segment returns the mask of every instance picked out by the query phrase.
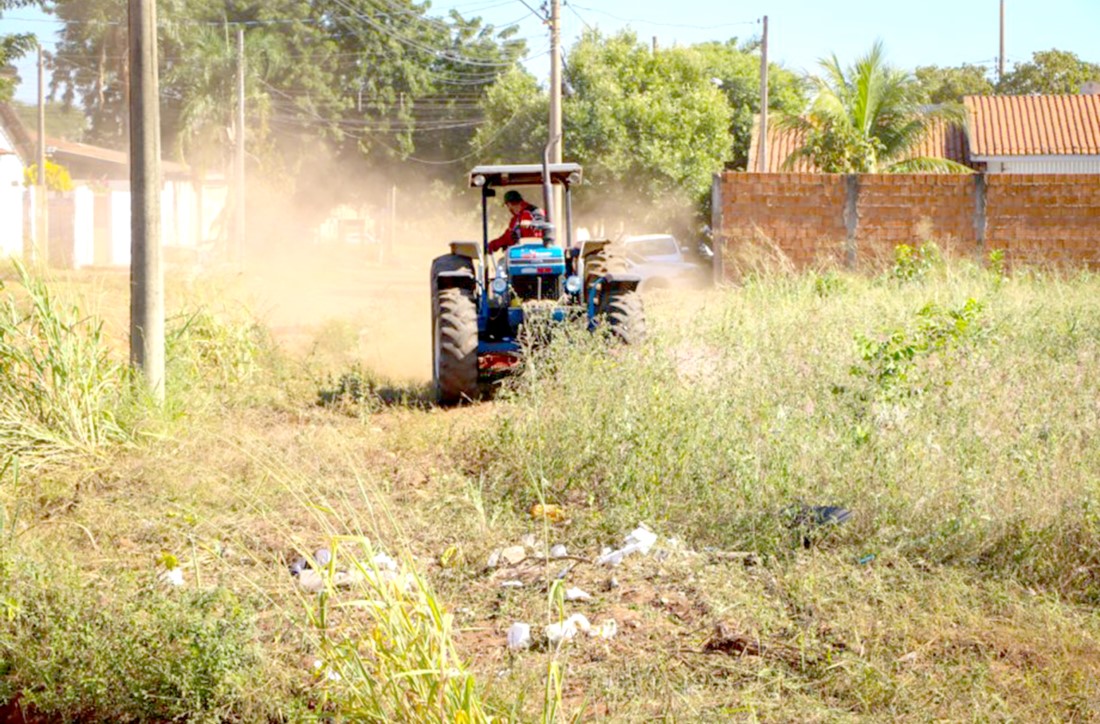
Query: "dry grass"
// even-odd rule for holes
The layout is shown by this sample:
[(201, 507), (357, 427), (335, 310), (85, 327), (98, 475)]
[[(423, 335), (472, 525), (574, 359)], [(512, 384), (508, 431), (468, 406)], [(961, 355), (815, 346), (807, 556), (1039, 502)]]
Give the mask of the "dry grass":
[[(970, 267), (935, 263), (915, 278), (866, 279), (838, 274), (759, 276), (737, 290), (652, 298), (655, 341), (642, 350), (608, 351), (583, 339), (549, 350), (515, 389), (492, 404), (445, 411), (372, 398), (329, 407), (316, 405), (323, 378), (277, 356), (230, 318), (218, 318), (236, 354), (206, 334), (218, 371), (239, 370), (232, 385), (202, 385), (203, 373), (185, 376), (200, 403), (143, 425), (157, 433), (86, 464), (3, 477), (0, 493), (0, 700), (19, 701), (54, 719), (98, 714), (151, 720), (180, 710), (150, 705), (141, 692), (174, 691), (192, 719), (307, 720), (342, 702), (312, 667), (325, 648), (312, 619), (319, 599), (298, 589), (285, 564), (341, 535), (363, 536), (419, 573), (453, 620), (453, 646), (473, 674), (487, 714), (525, 721), (545, 716), (548, 671), (562, 672), (557, 718), (810, 721), (1089, 720), (1100, 706), (1100, 625), (1092, 611), (1098, 596), (1097, 431), (1100, 418), (1100, 283), (1095, 278), (1019, 275), (1006, 281)], [(108, 629), (33, 628), (27, 618), (37, 595), (127, 616), (186, 638), (211, 605), (232, 607), (227, 649), (203, 648), (183, 669), (209, 676), (132, 676), (109, 696), (87, 683), (122, 669), (109, 658), (64, 657), (59, 647), (112, 642)], [(514, 653), (503, 642), (514, 620), (540, 627), (562, 616), (549, 583), (569, 564), (568, 584), (591, 592), (594, 600), (564, 604), (564, 612), (618, 622), (618, 636)], [(799, 502), (848, 506), (853, 520), (804, 542), (783, 511)], [(655, 551), (610, 570), (589, 562), (603, 544), (614, 545), (641, 520), (661, 536)], [(528, 561), (487, 570), (489, 553), (534, 534)], [(973, 297), (983, 305), (967, 330), (947, 335), (940, 324)], [(562, 503), (571, 522), (551, 525), (526, 515), (532, 502)], [(29, 663), (53, 641), (53, 655), (34, 659), (68, 665), (66, 688)], [(166, 553), (179, 559), (186, 584), (179, 590), (157, 582)], [(548, 562), (539, 555), (557, 542), (582, 560)], [(341, 613), (351, 630), (369, 635), (379, 624)], [(897, 352), (904, 377), (882, 374), (884, 359)], [(330, 591), (333, 604), (362, 595), (354, 591)], [(259, 352), (236, 367), (241, 349)], [(858, 334), (875, 344), (863, 355)]]

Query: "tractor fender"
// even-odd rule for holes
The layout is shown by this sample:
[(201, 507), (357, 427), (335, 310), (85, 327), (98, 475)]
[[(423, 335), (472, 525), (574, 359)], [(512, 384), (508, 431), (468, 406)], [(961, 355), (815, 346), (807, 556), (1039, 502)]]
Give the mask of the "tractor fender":
[(477, 290), (477, 280), (469, 270), (441, 271), (435, 278), (436, 292), (448, 289), (457, 288), (473, 292)]
[(477, 279), (473, 262), (468, 257), (452, 254), (439, 257), (432, 261), (431, 278), (433, 304), (439, 292), (448, 289), (457, 288), (476, 293), (477, 285)]
[(599, 292), (593, 310), (593, 314), (601, 314), (607, 312), (608, 301), (614, 293), (635, 291), (641, 283), (641, 278), (637, 275), (625, 273), (608, 273), (598, 281)]

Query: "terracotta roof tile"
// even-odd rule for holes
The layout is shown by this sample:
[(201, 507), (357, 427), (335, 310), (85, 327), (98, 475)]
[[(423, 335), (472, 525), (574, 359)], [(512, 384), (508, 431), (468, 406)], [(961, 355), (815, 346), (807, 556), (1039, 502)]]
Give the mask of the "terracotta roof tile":
[(1088, 95), (978, 96), (969, 96), (963, 99), (969, 119), (971, 153), (978, 157), (1036, 155), (1100, 155), (1100, 95)]
[[(942, 123), (936, 123), (921, 143), (906, 158), (923, 157), (944, 158), (968, 165), (968, 151), (966, 134), (961, 128)], [(801, 136), (799, 132), (781, 130), (769, 122), (768, 145), (768, 172), (788, 171), (782, 167), (784, 162), (801, 144)], [(749, 153), (748, 172), (759, 172), (758, 153), (759, 129), (759, 116), (754, 121)], [(799, 159), (789, 172), (807, 173), (818, 172), (817, 168), (805, 159)]]

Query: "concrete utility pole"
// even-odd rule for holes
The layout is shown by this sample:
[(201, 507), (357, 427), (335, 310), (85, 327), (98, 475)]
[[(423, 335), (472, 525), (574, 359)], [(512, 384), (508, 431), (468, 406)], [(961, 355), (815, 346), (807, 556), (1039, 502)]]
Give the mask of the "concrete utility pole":
[(764, 15), (761, 50), (760, 91), (761, 104), (758, 155), (758, 171), (762, 173), (769, 173), (768, 162), (768, 106), (769, 102), (768, 91), (768, 17)]
[(32, 246), (30, 262), (47, 264), (49, 251), (48, 218), (48, 192), (46, 166), (45, 95), (44, 55), (40, 42), (37, 48), (38, 96), (37, 123), (37, 170), (35, 188), (35, 241)]
[(245, 165), (245, 74), (244, 29), (239, 27), (237, 36), (238, 50), (237, 107), (235, 146), (236, 144), (234, 183), (236, 197), (234, 243), (234, 256), (237, 263), (243, 262), (246, 230), (246, 213), (245, 194), (246, 188)]
[(1005, 0), (1000, 0), (1000, 40), (998, 62), (998, 79), (999, 83), (1003, 79), (1005, 72)]
[(160, 231), (160, 139), (155, 0), (129, 0), (130, 110), (131, 242), (131, 297), (130, 352), (131, 364), (143, 373), (144, 381), (155, 400), (164, 401), (164, 297)]
[[(551, 32), (550, 110), (549, 127), (550, 163), (561, 163), (563, 158), (562, 115), (562, 101), (560, 0), (551, 0), (550, 28)], [(553, 187), (553, 214), (552, 223), (559, 224), (562, 196), (560, 187)]]

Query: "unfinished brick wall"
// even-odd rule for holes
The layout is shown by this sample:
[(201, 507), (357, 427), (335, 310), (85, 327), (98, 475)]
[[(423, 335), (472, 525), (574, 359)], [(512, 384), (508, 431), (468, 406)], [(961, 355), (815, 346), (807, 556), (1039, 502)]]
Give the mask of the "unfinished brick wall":
[(1093, 267), (1100, 266), (1100, 175), (1009, 175), (987, 175), (986, 202), (987, 206), (986, 247), (992, 249), (1004, 249), (1008, 259), (1015, 263), (1041, 263), (1045, 262), (1085, 264)]
[(798, 267), (833, 261), (852, 266), (874, 266), (892, 258), (894, 246), (904, 243), (914, 245), (931, 239), (953, 253), (983, 255), (991, 249), (1004, 249), (1009, 263), (1052, 263), (1100, 266), (1100, 175), (894, 175), (752, 174), (729, 172), (715, 179), (715, 227), (720, 241), (723, 275), (734, 276), (738, 262), (752, 249), (775, 249)]
[(892, 259), (895, 246), (934, 239), (941, 245), (957, 248), (975, 246), (975, 182), (970, 175), (943, 175), (933, 174), (915, 175), (869, 174), (858, 176), (857, 227), (854, 243), (861, 261)]
[(725, 174), (722, 178), (720, 205), (722, 225), (714, 225), (734, 247), (730, 251), (735, 252), (737, 243), (753, 242), (757, 245), (767, 245), (770, 240), (796, 265), (805, 266), (823, 258), (841, 254), (846, 232), (842, 211), (846, 199), (845, 177), (838, 175), (812, 174), (738, 174)]

